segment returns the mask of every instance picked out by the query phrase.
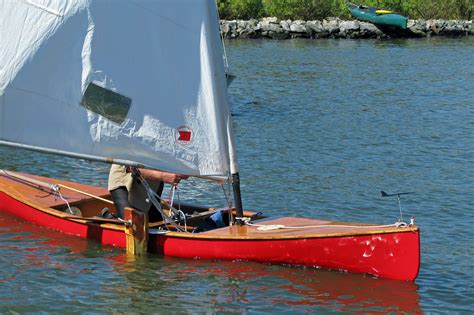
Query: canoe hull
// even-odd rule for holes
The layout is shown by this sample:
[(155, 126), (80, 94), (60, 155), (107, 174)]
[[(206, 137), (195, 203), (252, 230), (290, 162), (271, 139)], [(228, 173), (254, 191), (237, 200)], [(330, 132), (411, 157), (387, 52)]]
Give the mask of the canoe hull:
[[(231, 226), (200, 233), (187, 233), (171, 232), (164, 234), (157, 234), (155, 229), (150, 230), (148, 245), (149, 251), (168, 256), (195, 259), (228, 260), (237, 260), (318, 267), (358, 273), (364, 273), (386, 278), (413, 281), (418, 274), (420, 262), (420, 236), (418, 227), (395, 228), (366, 225), (351, 225), (351, 231), (339, 227), (337, 222), (322, 221), (313, 219), (295, 218), (278, 218), (262, 222), (263, 225), (281, 224), (289, 226), (297, 226), (299, 229), (268, 231), (260, 231), (254, 226)], [(5, 177), (0, 176), (0, 211), (6, 212), (44, 227), (51, 228), (69, 234), (93, 240), (106, 245), (111, 245), (126, 248), (126, 239), (123, 225), (92, 222), (64, 217), (65, 213), (57, 210), (61, 199), (43, 191)], [(91, 186), (84, 186), (80, 188), (101, 193), (107, 192)], [(73, 193), (68, 193), (68, 199), (78, 199)], [(313, 228), (306, 228), (310, 224)]]

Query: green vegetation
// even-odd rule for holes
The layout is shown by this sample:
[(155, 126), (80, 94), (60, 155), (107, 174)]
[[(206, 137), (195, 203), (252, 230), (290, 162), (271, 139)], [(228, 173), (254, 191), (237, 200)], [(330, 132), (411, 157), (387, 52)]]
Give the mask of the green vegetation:
[[(326, 17), (332, 17), (349, 18), (350, 14), (347, 8), (347, 1), (341, 0), (217, 0), (220, 15), (222, 19), (249, 19), (253, 18), (257, 19), (266, 16), (272, 16), (282, 19), (320, 20)], [(474, 0), (364, 0), (361, 4), (392, 10), (414, 19), (447, 19), (470, 20), (474, 17)], [(355, 2), (358, 4), (362, 2)]]

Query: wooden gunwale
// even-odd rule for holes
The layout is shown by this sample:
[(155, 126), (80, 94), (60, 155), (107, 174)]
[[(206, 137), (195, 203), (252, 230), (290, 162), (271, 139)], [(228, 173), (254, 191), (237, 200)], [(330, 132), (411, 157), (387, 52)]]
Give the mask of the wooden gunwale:
[[(39, 211), (41, 211), (50, 215), (60, 218), (64, 220), (72, 221), (80, 223), (87, 225), (92, 223), (91, 221), (86, 218), (77, 217), (73, 217), (69, 214), (49, 207), (44, 207), (29, 201), (21, 196), (21, 193), (10, 193), (5, 191), (1, 191), (16, 200)], [(124, 226), (116, 224), (108, 223), (97, 224), (102, 228), (112, 230), (117, 230), (124, 231)]]
[[(60, 211), (55, 209), (51, 207), (46, 207), (32, 201), (26, 196), (22, 193), (13, 187), (4, 188), (5, 184), (0, 181), (0, 192), (2, 192), (14, 199), (30, 207), (47, 214), (60, 218), (64, 220), (68, 220), (84, 224), (90, 224), (91, 222), (85, 218), (77, 217), (72, 217), (71, 214)], [(103, 223), (98, 225), (102, 228), (113, 230), (119, 230), (124, 231), (124, 227), (120, 225), (108, 223)], [(72, 205), (82, 202), (86, 201), (90, 198), (84, 198), (84, 199), (74, 202), (69, 203)], [(34, 185), (30, 185), (36, 189), (47, 193), (48, 191), (45, 189), (40, 188)], [(18, 181), (25, 185), (28, 185), (26, 182)], [(0, 176), (5, 177), (4, 175), (0, 174)], [(14, 179), (8, 178), (12, 181)]]
[[(213, 239), (230, 240), (280, 240), (301, 239), (322, 238), (349, 237), (356, 236), (375, 235), (397, 233), (417, 232), (420, 229), (416, 226), (411, 226), (413, 227), (382, 229), (377, 229), (366, 231), (337, 232), (331, 233), (309, 233), (290, 235), (271, 235), (271, 231), (263, 231), (262, 233), (269, 233), (266, 235), (247, 235), (243, 234), (237, 235), (224, 235), (225, 231), (221, 234), (207, 234), (207, 232), (203, 232), (194, 234), (178, 232), (169, 232), (163, 235), (170, 237), (196, 239), (205, 239), (209, 240)], [(223, 229), (228, 229), (229, 227), (218, 229), (216, 230), (212, 230), (216, 232)]]

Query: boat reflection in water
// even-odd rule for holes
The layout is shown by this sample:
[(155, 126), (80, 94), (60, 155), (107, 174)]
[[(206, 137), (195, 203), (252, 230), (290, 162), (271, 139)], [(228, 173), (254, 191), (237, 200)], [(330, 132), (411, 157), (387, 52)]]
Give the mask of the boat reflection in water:
[[(96, 242), (85, 239), (64, 234), (54, 230), (42, 227), (15, 217), (9, 214), (0, 212), (0, 256), (3, 256), (5, 261), (12, 260), (15, 266), (21, 269), (27, 269), (33, 266), (40, 266), (51, 267), (61, 269), (67, 269), (69, 261), (65, 261), (61, 262), (66, 256), (72, 254), (76, 258), (98, 257), (100, 256), (105, 257), (111, 254), (123, 254), (122, 250), (111, 247), (105, 247)], [(104, 250), (104, 254), (99, 252)]]
[(239, 298), (245, 302), (269, 304), (281, 304), (282, 310), (289, 307), (310, 310), (314, 308), (323, 310), (327, 309), (335, 311), (368, 313), (373, 312), (422, 313), (419, 303), (418, 285), (412, 282), (394, 280), (341, 272), (309, 268), (259, 264), (250, 262), (232, 262), (195, 260), (191, 261), (174, 258), (164, 257), (165, 264), (173, 267), (169, 269), (163, 267), (163, 271), (170, 270), (179, 270), (182, 276), (197, 278), (202, 277), (218, 277), (222, 279), (230, 279), (235, 291), (243, 294)]

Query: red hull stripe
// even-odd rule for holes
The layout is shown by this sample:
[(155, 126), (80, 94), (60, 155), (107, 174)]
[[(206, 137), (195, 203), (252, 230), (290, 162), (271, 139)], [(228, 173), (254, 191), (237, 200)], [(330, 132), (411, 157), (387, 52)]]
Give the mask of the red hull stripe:
[(122, 231), (103, 228), (98, 225), (93, 223), (85, 224), (64, 219), (55, 216), (36, 209), (17, 200), (9, 196), (2, 192), (0, 192), (0, 211), (8, 212), (27, 221), (29, 221), (45, 227), (51, 228), (68, 234), (90, 239), (97, 241), (105, 245), (110, 245), (125, 248), (125, 235)]
[(164, 255), (177, 257), (225, 260), (244, 260), (260, 262), (275, 263), (321, 267), (359, 273), (365, 273), (388, 278), (412, 281), (417, 277), (419, 269), (419, 231), (413, 232), (391, 233), (359, 236), (276, 240), (254, 240), (198, 239), (170, 237), (166, 235), (153, 235), (155, 251), (161, 249)]

